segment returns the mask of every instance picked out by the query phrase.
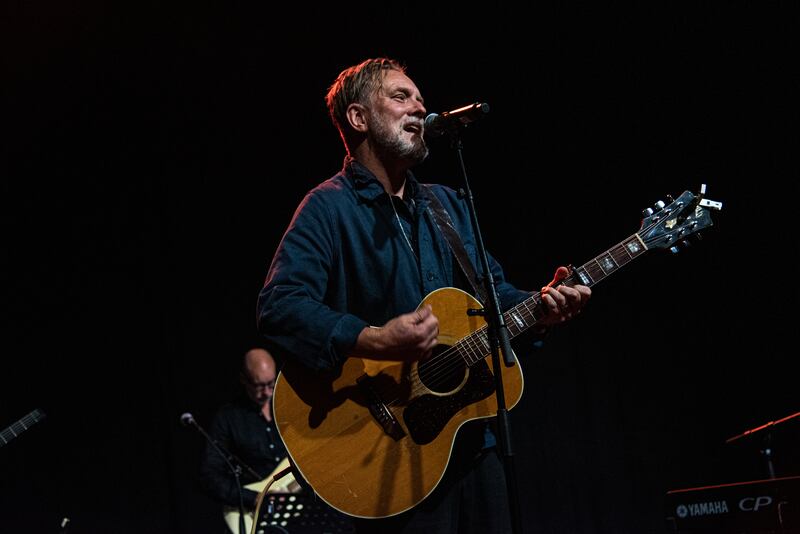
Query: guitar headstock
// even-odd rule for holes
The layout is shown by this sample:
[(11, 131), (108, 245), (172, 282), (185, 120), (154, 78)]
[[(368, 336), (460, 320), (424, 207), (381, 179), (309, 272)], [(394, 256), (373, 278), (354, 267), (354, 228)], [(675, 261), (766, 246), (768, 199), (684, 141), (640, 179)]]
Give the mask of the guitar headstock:
[(686, 191), (668, 205), (661, 201), (657, 202), (653, 208), (648, 208), (643, 211), (644, 218), (638, 235), (648, 249), (655, 248), (667, 248), (674, 252), (678, 252), (681, 245), (688, 245), (690, 238), (699, 238), (699, 231), (714, 225), (710, 214), (711, 210), (722, 210), (722, 203), (704, 198), (706, 185), (702, 183), (700, 192), (696, 194)]

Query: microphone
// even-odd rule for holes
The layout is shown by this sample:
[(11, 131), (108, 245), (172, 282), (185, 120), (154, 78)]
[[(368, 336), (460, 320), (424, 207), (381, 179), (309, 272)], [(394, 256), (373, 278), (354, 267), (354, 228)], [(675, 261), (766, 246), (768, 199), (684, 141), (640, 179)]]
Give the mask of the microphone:
[[(246, 534), (244, 499), (240, 477), (243, 465), (258, 477), (258, 475), (216, 441), (196, 422), (191, 413), (187, 412), (180, 416), (181, 423), (185, 426), (194, 426), (197, 430), (208, 442), (222, 458), (229, 468), (235, 479), (239, 498), (238, 508), (239, 514), (239, 534)], [(238, 461), (240, 465), (235, 465), (232, 460)]]
[(185, 426), (195, 425), (196, 427), (196, 422), (193, 417), (192, 414), (187, 412), (188, 413), (183, 413), (180, 417), (180, 419), (181, 423)]
[(425, 118), (424, 125), (425, 136), (432, 138), (438, 137), (450, 130), (462, 125), (466, 125), (479, 119), (489, 113), (489, 104), (477, 102), (442, 114), (431, 113)]

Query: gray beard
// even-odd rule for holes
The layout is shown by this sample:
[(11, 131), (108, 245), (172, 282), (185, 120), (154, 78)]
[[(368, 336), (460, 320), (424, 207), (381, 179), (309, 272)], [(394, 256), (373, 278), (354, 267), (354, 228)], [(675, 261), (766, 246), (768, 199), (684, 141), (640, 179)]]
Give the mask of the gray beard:
[(387, 128), (384, 123), (379, 121), (375, 124), (373, 129), (370, 134), (372, 143), (377, 149), (382, 156), (409, 161), (412, 166), (420, 163), (425, 160), (428, 155), (429, 151), (421, 136), (418, 142), (408, 142), (404, 140), (396, 133)]

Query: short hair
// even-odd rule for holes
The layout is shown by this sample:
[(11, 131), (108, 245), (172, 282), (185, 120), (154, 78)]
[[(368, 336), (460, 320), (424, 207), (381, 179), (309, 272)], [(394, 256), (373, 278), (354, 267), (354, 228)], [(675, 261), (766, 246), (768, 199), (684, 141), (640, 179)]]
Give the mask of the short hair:
[(397, 61), (389, 58), (376, 58), (365, 60), (342, 71), (330, 87), (325, 99), (331, 119), (339, 131), (344, 143), (347, 147), (346, 132), (349, 132), (349, 127), (346, 117), (346, 112), (351, 103), (366, 103), (367, 99), (380, 88), (385, 72), (389, 70), (395, 70), (405, 74), (406, 68)]

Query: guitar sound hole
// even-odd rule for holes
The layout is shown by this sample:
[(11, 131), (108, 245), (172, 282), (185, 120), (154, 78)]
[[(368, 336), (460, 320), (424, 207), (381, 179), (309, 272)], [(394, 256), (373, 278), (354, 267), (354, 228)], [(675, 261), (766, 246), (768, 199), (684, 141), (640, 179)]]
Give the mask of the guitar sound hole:
[(439, 345), (433, 349), (432, 355), (427, 359), (419, 363), (418, 368), (419, 379), (429, 390), (439, 393), (445, 393), (450, 392), (457, 388), (462, 383), (467, 372), (466, 366), (464, 360), (457, 354), (447, 352), (452, 347), (445, 345)]

